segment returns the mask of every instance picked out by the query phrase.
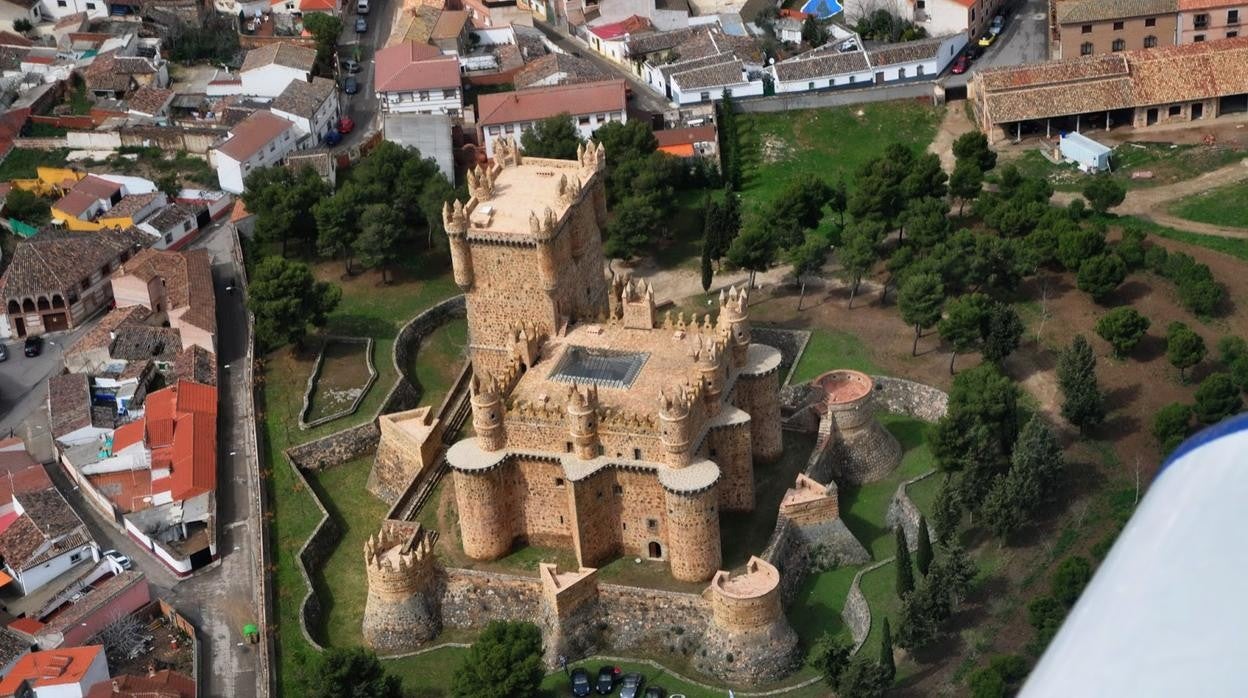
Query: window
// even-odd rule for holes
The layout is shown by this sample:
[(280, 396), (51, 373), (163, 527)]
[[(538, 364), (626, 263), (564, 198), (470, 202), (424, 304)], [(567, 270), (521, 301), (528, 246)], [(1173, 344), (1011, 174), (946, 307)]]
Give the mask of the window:
[(579, 116), (578, 119), (578, 124), (582, 126), (588, 126), (590, 123), (590, 116)]
[(808, 82), (808, 90), (812, 90), (815, 89), (815, 83), (813, 82)]
[(970, 20), (973, 24), (976, 18), (976, 12), (975, 8), (972, 8), (971, 11), (970, 16)]
[(67, 1), (65, 0), (57, 0), (57, 6), (60, 7), (67, 7)]
[(1088, 34), (1092, 33), (1093, 26), (1089, 24), (1081, 25), (1081, 34)]
[(921, 63), (919, 66), (918, 64), (916, 71), (916, 75), (921, 76), (924, 74), (924, 67)]
[(564, 478), (556, 477), (555, 480), (555, 487), (560, 488), (565, 487), (565, 482)]
[(924, 10), (925, 8), (925, 0), (918, 0), (916, 4), (917, 9)]
[(1080, 54), (1084, 56), (1091, 55), (1093, 54), (1093, 44), (1090, 42), (1086, 42), (1081, 45)]
[(622, 486), (617, 484), (613, 486), (613, 494), (617, 496), (622, 496), (623, 492)]
[(509, 124), (503, 126), (503, 133), (509, 135), (513, 133), (513, 126)]
[(1239, 24), (1239, 10), (1229, 10), (1227, 13), (1227, 25), (1235, 25)]
[(276, 146), (277, 145), (271, 143), (269, 146), (269, 151), (270, 153), (275, 152)]
[(420, 101), (429, 101), (429, 91), (419, 91), (419, 97)]
[(1156, 17), (1150, 17), (1145, 19), (1144, 23), (1146, 27), (1156, 27)]
[(1157, 45), (1157, 37), (1151, 35), (1145, 37), (1143, 44), (1144, 48), (1155, 48)]
[(851, 74), (849, 78), (848, 82), (852, 84), (856, 81), (856, 76)]
[(497, 126), (490, 126), (487, 130), (490, 135), (494, 136), (498, 136), (500, 132), (500, 128)]
[(1168, 115), (1172, 117), (1176, 117), (1181, 115), (1182, 111), (1182, 105), (1171, 105), (1168, 110)]
[(705, 91), (700, 93), (700, 101), (708, 101), (711, 99), (710, 92), (705, 92)]
[(190, 223), (188, 222), (183, 222), (182, 227), (181, 225), (182, 232), (186, 232), (189, 231), (190, 227)]
[(658, 527), (658, 523), (657, 519), (650, 518), (652, 519), (647, 519), (647, 529), (652, 532), (657, 531)]
[(457, 95), (457, 91), (453, 89), (443, 90), (443, 99), (454, 99)]
[(1206, 38), (1204, 34), (1198, 34), (1193, 37), (1193, 41), (1196, 43), (1204, 42)]
[(601, 124), (606, 122), (607, 118), (606, 114), (601, 113), (596, 115), (597, 123)]
[(565, 446), (565, 450), (568, 454), (573, 452), (573, 442), (566, 442)]
[(1125, 40), (1121, 39), (1115, 39), (1112, 43), (1112, 51), (1117, 52), (1125, 50)]
[(1209, 21), (1209, 15), (1206, 13), (1202, 13), (1194, 15), (1194, 27), (1198, 29), (1203, 29), (1208, 27)]
[(898, 69), (898, 79), (904, 79), (906, 76), (906, 70), (903, 66)]
[(86, 9), (89, 10), (95, 10), (96, 8), (96, 4), (91, 2), (87, 2), (89, 3), (86, 3)]
[(1114, 31), (1119, 31), (1123, 30), (1124, 26), (1124, 21), (1114, 21), (1112, 27)]
[(173, 241), (173, 237), (172, 233), (167, 233), (164, 237), (164, 242), (167, 244), (171, 244)]
[(634, 448), (633, 451), (633, 456), (634, 460), (641, 460), (641, 450), (638, 448)]
[(1228, 31), (1226, 34), (1226, 38), (1234, 38), (1238, 36), (1238, 31)]

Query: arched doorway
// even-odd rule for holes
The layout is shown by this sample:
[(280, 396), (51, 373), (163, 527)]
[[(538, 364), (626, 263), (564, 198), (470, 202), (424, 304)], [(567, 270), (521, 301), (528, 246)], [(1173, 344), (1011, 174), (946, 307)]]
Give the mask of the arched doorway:
[(648, 556), (652, 559), (662, 559), (662, 549), (661, 544), (655, 541), (651, 541), (648, 545)]

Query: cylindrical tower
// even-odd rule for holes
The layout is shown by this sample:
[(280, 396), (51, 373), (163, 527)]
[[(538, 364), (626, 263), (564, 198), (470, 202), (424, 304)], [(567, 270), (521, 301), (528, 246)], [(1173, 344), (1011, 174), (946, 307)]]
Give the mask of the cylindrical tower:
[(506, 555), (511, 549), (514, 536), (511, 529), (508, 504), (510, 495), (503, 481), (502, 469), (508, 466), (504, 463), (492, 468), (477, 470), (454, 470), (454, 485), (463, 549), (468, 557), (478, 560), (492, 560)]
[(665, 454), (665, 463), (674, 468), (682, 468), (688, 465), (691, 459), (692, 423), (689, 404), (683, 389), (678, 387), (676, 395), (671, 396), (661, 392), (659, 414), (660, 438)]
[(735, 576), (725, 571), (717, 571), (711, 583), (711, 599), (712, 621), (716, 627), (732, 632), (751, 631), (778, 621), (784, 621), (780, 595), (780, 574), (773, 565), (757, 557), (751, 557), (744, 572)]
[(862, 428), (869, 423), (875, 412), (875, 406), (872, 398), (873, 382), (869, 376), (860, 372), (851, 370), (833, 370), (819, 376), (815, 381), (815, 385), (824, 391), (826, 412), (833, 420), (837, 429), (843, 432)]
[(454, 281), (461, 290), (466, 291), (472, 287), (474, 278), (471, 251), (466, 235), (469, 224), (468, 219), (468, 213), (457, 199), (452, 206), (451, 202), (444, 203), (443, 214), (443, 222), (449, 241), (452, 261)]
[(718, 507), (718, 494), (714, 485), (688, 493), (665, 489), (665, 503), (667, 515), (668, 555), (672, 576), (678, 580), (695, 582), (710, 579), (721, 563), (721, 552)]
[(708, 417), (715, 415), (719, 411), (725, 375), (722, 359), (717, 342), (713, 341), (706, 346), (700, 348), (697, 355), (697, 369), (703, 381), (704, 393), (704, 403), (706, 407)]
[(555, 291), (558, 287), (560, 272), (555, 236), (555, 228), (558, 222), (553, 211), (550, 207), (546, 207), (541, 218), (536, 213), (530, 212), (530, 229), (532, 236), (536, 241), (539, 272), (544, 291), (551, 292)]
[(566, 423), (573, 442), (576, 455), (580, 460), (589, 460), (599, 456), (599, 444), (597, 428), (597, 391), (595, 386), (589, 385), (583, 392), (573, 384), (569, 389), (568, 400), (566, 408)]
[(474, 374), (471, 380), (471, 404), (474, 430), (481, 450), (490, 452), (502, 449), (506, 444), (503, 415), (503, 406), (499, 390), (492, 379), (482, 380)]
[(812, 383), (824, 392), (824, 414), (821, 420), (820, 431), (829, 435), (834, 457), (832, 461), (841, 482), (856, 484), (880, 480), (896, 469), (901, 460), (901, 448), (897, 439), (874, 418), (876, 408), (874, 381), (865, 374), (850, 370), (834, 370), (820, 376)]
[(702, 650), (694, 659), (694, 665), (699, 669), (737, 683), (756, 684), (773, 681), (786, 675), (799, 665), (801, 657), (797, 636), (782, 612), (779, 570), (759, 557), (751, 557), (744, 572), (735, 576), (723, 570), (716, 574), (708, 590), (712, 616), (704, 637)]
[(431, 540), (419, 524), (395, 521), (385, 521), (380, 532), (365, 541), (365, 562), (368, 590), (362, 626), (363, 636), (367, 644), (375, 650), (387, 653), (409, 651), (418, 647), (436, 636), (441, 627), (433, 591), (436, 572)]
[(778, 458), (783, 450), (779, 398), (779, 371), (781, 356), (777, 349), (762, 344), (752, 344), (747, 347), (747, 360), (739, 375), (734, 395), (734, 404), (751, 415), (751, 444), (754, 460), (766, 462)]
[(751, 340), (750, 324), (748, 313), (748, 290), (744, 288), (739, 290), (735, 286), (726, 293), (721, 290), (718, 324), (720, 330), (727, 338), (728, 349), (731, 354), (733, 366), (740, 368), (745, 365)]

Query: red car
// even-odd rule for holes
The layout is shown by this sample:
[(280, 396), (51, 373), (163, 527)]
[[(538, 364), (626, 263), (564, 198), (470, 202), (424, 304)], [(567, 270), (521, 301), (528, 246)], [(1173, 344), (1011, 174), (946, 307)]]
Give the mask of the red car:
[(347, 116), (340, 117), (338, 124), (338, 131), (342, 134), (351, 133), (355, 125), (353, 120)]
[(952, 64), (951, 71), (952, 74), (963, 74), (968, 70), (970, 62), (966, 55), (959, 55)]

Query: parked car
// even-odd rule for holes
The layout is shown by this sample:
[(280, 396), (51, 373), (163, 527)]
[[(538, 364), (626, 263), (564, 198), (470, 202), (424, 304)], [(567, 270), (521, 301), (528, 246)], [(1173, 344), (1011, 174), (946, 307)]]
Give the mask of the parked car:
[(344, 79), (343, 86), (343, 90), (346, 94), (351, 95), (357, 94), (359, 91), (359, 87), (358, 80), (353, 76), (349, 75)]
[(951, 68), (951, 74), (963, 74), (968, 70), (970, 63), (970, 59), (965, 55), (959, 55), (954, 61)]
[(8, 360), (8, 353), (7, 346), (3, 344), (0, 344), (0, 362)]
[(1003, 15), (997, 14), (999, 15), (994, 16), (989, 29), (989, 33), (993, 34), (994, 36), (998, 35), (1003, 31), (1005, 19)]
[(638, 673), (628, 673), (623, 676), (621, 683), (620, 698), (640, 698), (642, 688), (644, 684), (644, 677)]
[(615, 683), (623, 671), (618, 667), (612, 666), (603, 666), (598, 670), (596, 685), (596, 689), (599, 694), (608, 695), (614, 691)]
[(989, 47), (995, 42), (997, 35), (990, 32), (987, 32), (978, 39), (978, 45), (982, 47)]
[(342, 134), (347, 134), (352, 132), (355, 125), (353, 120), (348, 116), (342, 116), (339, 121), (337, 127), (338, 132)]
[(577, 698), (584, 698), (592, 694), (592, 688), (588, 671), (583, 668), (577, 668), (571, 671), (571, 685), (572, 695)]
[(332, 128), (324, 135), (324, 143), (332, 148), (342, 141), (342, 134), (337, 130)]
[(361, 68), (360, 62), (352, 58), (348, 58), (341, 61), (341, 68), (348, 74), (355, 74), (360, 72)]
[(644, 698), (667, 698), (667, 693), (664, 688), (657, 686), (650, 686), (645, 691)]
[(366, 18), (362, 16), (357, 16), (355, 23), (355, 29), (356, 33), (363, 33), (367, 32), (368, 27)]
[(113, 549), (102, 551), (101, 556), (112, 561), (124, 570), (130, 570), (133, 566), (131, 559), (127, 556)]
[(32, 336), (27, 338), (24, 343), (24, 355), (27, 357), (35, 357), (41, 354), (43, 346), (43, 340), (42, 336)]
[(973, 61), (977, 60), (982, 56), (984, 51), (982, 47), (975, 43), (968, 46), (963, 55), (967, 57), (969, 61)]

